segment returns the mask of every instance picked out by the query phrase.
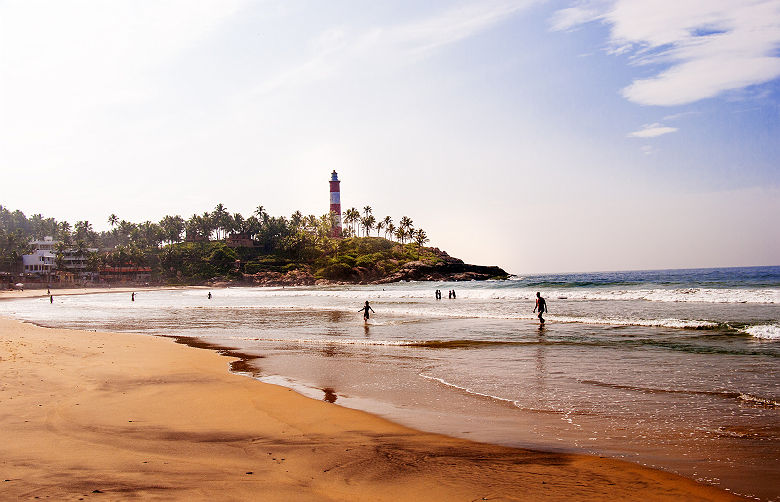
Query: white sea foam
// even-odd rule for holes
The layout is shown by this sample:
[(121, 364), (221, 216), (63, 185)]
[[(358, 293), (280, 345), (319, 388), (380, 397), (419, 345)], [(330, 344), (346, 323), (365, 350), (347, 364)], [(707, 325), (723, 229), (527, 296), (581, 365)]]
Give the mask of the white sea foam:
[(507, 402), (519, 407), (519, 403), (517, 401), (489, 394), (479, 392), (470, 388), (458, 385), (450, 382), (438, 377), (427, 375), (423, 373), (419, 373), (419, 376), (426, 379), (436, 381), (443, 385), (457, 389), (458, 389), (467, 393), (500, 401)]
[[(583, 288), (544, 288), (547, 299), (588, 300), (641, 300), (657, 302), (748, 303), (780, 303), (780, 289), (772, 288), (621, 288), (607, 287)], [(309, 297), (355, 299), (432, 299), (436, 283), (423, 286), (418, 284), (414, 287), (390, 286), (386, 289), (379, 286), (346, 287), (342, 289), (297, 287), (284, 289), (263, 287), (251, 288), (229, 288), (219, 291), (219, 297), (272, 298)], [(459, 299), (502, 300), (532, 300), (538, 288), (491, 287), (483, 288), (465, 287), (457, 291)], [(191, 290), (183, 294), (202, 297), (202, 290)]]
[(780, 340), (780, 324), (761, 324), (759, 325), (750, 325), (740, 330), (756, 338), (770, 340)]
[(744, 401), (750, 404), (761, 406), (769, 407), (771, 408), (780, 407), (780, 402), (771, 399), (765, 398), (760, 397), (749, 394), (744, 393), (740, 393), (739, 398)]
[(673, 319), (674, 318), (660, 319), (617, 318), (595, 318), (587, 317), (549, 316), (547, 317), (559, 322), (594, 324), (600, 324), (624, 326), (636, 326), (659, 327), (677, 328), (686, 329), (709, 329), (717, 327), (719, 323), (703, 320)]

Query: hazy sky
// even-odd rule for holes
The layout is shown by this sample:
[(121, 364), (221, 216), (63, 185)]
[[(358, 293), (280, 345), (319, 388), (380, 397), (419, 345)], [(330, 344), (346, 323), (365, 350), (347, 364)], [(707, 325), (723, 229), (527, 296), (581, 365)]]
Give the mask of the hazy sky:
[(431, 243), (471, 262), (499, 265), (514, 273), (780, 264), (780, 0), (406, 1), (93, 1), (0, 1), (0, 205), (71, 221), (89, 219), (96, 229), (106, 229), (109, 213), (136, 222), (211, 210), (218, 202), (247, 216), (259, 204), (275, 215), (327, 213), (329, 171), (340, 172), (343, 207), (371, 205), (378, 217), (408, 215), (431, 236)]

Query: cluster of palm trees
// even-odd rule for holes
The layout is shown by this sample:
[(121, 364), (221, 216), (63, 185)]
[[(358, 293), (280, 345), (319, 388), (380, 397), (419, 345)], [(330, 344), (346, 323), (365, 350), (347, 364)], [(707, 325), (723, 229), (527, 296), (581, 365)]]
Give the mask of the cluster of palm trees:
[(421, 247), (429, 240), (425, 231), (421, 229), (414, 229), (413, 220), (404, 215), (399, 221), (398, 226), (395, 225), (391, 216), (386, 216), (382, 219), (378, 221), (373, 214), (371, 206), (364, 206), (362, 215), (358, 209), (353, 207), (343, 212), (343, 220), (347, 227), (344, 231), (346, 236), (358, 236), (362, 233), (363, 236), (369, 236), (371, 231), (376, 229), (378, 237), (383, 230), (385, 238), (396, 239), (403, 244), (408, 240), (417, 242)]
[[(0, 205), (0, 269), (9, 269), (20, 260), (21, 255), (30, 252), (30, 240), (51, 236), (61, 243), (56, 251), (59, 256), (74, 252), (94, 260), (99, 256), (91, 250), (102, 249), (102, 258), (106, 263), (118, 265), (129, 261), (138, 264), (151, 259), (163, 245), (182, 242), (186, 239), (197, 241), (221, 240), (232, 234), (243, 234), (266, 252), (287, 254), (294, 258), (314, 255), (335, 246), (330, 237), (338, 215), (331, 213), (320, 216), (304, 215), (298, 210), (289, 217), (271, 217), (263, 206), (258, 206), (250, 217), (245, 217), (238, 213), (230, 213), (221, 202), (212, 211), (193, 215), (187, 220), (178, 215), (167, 215), (158, 222), (147, 221), (136, 223), (121, 219), (113, 213), (108, 217), (109, 231), (96, 232), (88, 220), (77, 221), (73, 226), (66, 221), (59, 221), (36, 214), (28, 218), (20, 211), (10, 211)], [(389, 215), (377, 221), (370, 206), (364, 206), (362, 213), (353, 207), (344, 212), (343, 237), (368, 236), (376, 229), (376, 235), (395, 240), (401, 243), (416, 242), (421, 248), (429, 240), (424, 230), (415, 228), (411, 218), (403, 216), (396, 225)]]

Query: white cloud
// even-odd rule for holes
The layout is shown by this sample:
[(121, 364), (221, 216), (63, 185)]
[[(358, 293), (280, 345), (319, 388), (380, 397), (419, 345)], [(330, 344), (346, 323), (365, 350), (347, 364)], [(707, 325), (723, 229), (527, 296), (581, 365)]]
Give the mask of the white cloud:
[(341, 74), (346, 67), (371, 72), (404, 66), (430, 56), (440, 49), (476, 35), (507, 19), (521, 10), (525, 9), (541, 0), (495, 0), (463, 4), (434, 14), (424, 19), (394, 25), (369, 27), (351, 32), (346, 28), (331, 29), (314, 38), (312, 54), (308, 58), (268, 78), (254, 89), (252, 94), (263, 95), (288, 87), (322, 80)]
[(551, 28), (555, 31), (560, 31), (569, 30), (583, 24), (591, 22), (600, 18), (602, 14), (601, 9), (594, 7), (577, 6), (561, 9), (555, 12), (551, 20)]
[(610, 26), (610, 52), (617, 54), (629, 54), (636, 65), (662, 64), (665, 69), (648, 78), (637, 79), (621, 91), (624, 97), (638, 104), (667, 106), (680, 105), (716, 96), (725, 92), (767, 82), (780, 76), (780, 58), (777, 53), (780, 42), (780, 0), (614, 0), (605, 6), (602, 0), (594, 0), (557, 12), (553, 18), (553, 28), (569, 29), (579, 24), (599, 19)]
[(648, 138), (657, 137), (666, 134), (676, 132), (678, 129), (674, 127), (666, 126), (659, 123), (654, 123), (652, 124), (644, 124), (640, 130), (629, 133), (627, 137)]

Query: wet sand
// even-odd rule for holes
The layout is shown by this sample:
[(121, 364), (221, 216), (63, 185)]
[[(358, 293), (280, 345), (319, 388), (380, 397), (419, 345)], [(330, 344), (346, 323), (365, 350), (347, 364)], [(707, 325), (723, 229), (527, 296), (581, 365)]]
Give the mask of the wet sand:
[(167, 338), (44, 328), (0, 318), (0, 425), (4, 438), (0, 445), (0, 494), (5, 498), (72, 500), (121, 500), (134, 498), (169, 500), (486, 500), (737, 500), (731, 494), (672, 474), (613, 459), (508, 448), (415, 431), (366, 413), (306, 398), (290, 390), (227, 372), (231, 357), (178, 344)]

